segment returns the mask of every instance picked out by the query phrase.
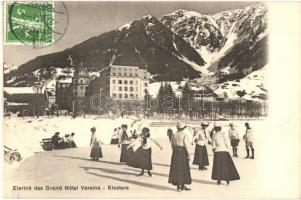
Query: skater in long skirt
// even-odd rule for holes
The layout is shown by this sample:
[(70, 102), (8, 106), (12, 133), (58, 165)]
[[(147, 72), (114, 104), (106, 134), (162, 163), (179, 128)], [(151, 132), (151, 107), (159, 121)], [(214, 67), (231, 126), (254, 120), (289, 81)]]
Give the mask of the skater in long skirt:
[(173, 131), (172, 129), (168, 129), (167, 131), (167, 135), (169, 138), (170, 143), (172, 141)]
[(119, 139), (118, 130), (119, 129), (115, 128), (111, 139), (111, 143), (112, 145), (119, 144)]
[(186, 128), (186, 124), (182, 122), (178, 122), (177, 125), (177, 133), (175, 133), (172, 137), (172, 150), (173, 148), (170, 167), (169, 176), (168, 182), (172, 184), (173, 185), (177, 186), (177, 191), (188, 190), (192, 190), (184, 185), (186, 184), (191, 184), (192, 181), (191, 176), (189, 163), (190, 157), (190, 147), (191, 141), (189, 141), (188, 132)]
[(217, 180), (217, 184), (220, 185), (222, 181), (226, 181), (227, 185), (232, 181), (235, 180), (239, 180), (240, 178), (231, 156), (230, 155), (229, 151), (231, 147), (230, 148), (230, 143), (229, 139), (226, 135), (225, 133), (221, 132), (221, 127), (216, 125), (215, 129), (215, 133), (213, 136), (212, 146), (214, 154), (212, 173), (212, 178), (213, 180)]
[(157, 145), (161, 150), (163, 149), (161, 145), (156, 141), (151, 138), (150, 137), (150, 130), (146, 127), (145, 126), (142, 130), (142, 134), (140, 134), (140, 136), (135, 142), (131, 144), (127, 147), (130, 148), (135, 145), (140, 145), (140, 147), (131, 155), (133, 155), (129, 160), (127, 163), (130, 166), (141, 169), (141, 173), (137, 175), (140, 176), (144, 175), (144, 170), (148, 170), (148, 175), (152, 177), (151, 169), (152, 171), (152, 143)]
[(233, 152), (233, 157), (238, 157), (238, 153), (237, 152), (239, 141), (240, 141), (238, 133), (236, 129), (235, 128), (233, 123), (230, 123), (229, 136), (230, 139)]
[(128, 166), (135, 167), (137, 166), (137, 163), (135, 157), (135, 153), (136, 151), (141, 145), (140, 139), (137, 133), (135, 132), (137, 131), (134, 131), (132, 136), (130, 144), (127, 147), (127, 159), (126, 163)]
[(121, 146), (120, 162), (126, 162), (128, 155), (127, 157), (128, 152), (127, 151), (127, 147), (130, 143), (130, 138), (127, 133), (127, 125), (125, 124), (123, 124), (121, 128), (122, 129), (122, 133), (121, 133), (119, 141), (119, 146), (118, 144), (119, 148)]
[(100, 139), (96, 134), (96, 128), (94, 127), (92, 128), (91, 129), (92, 134), (91, 137), (90, 146), (92, 146), (90, 156), (91, 160), (98, 160), (103, 157), (102, 150), (100, 145), (104, 143), (100, 140)]
[(196, 134), (194, 136), (192, 141), (196, 143), (193, 164), (199, 166), (199, 170), (207, 170), (206, 166), (210, 165), (209, 164), (207, 149), (206, 145), (210, 139), (208, 136), (208, 132), (207, 134), (206, 129), (208, 126), (208, 125), (204, 123), (201, 123), (201, 127), (203, 127), (199, 130), (196, 130)]

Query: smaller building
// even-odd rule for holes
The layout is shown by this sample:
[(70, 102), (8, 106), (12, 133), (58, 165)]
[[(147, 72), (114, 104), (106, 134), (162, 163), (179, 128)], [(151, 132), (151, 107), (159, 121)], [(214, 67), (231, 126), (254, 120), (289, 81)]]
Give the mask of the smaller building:
[(72, 98), (73, 96), (72, 103), (72, 110), (75, 114), (79, 114), (85, 111), (86, 109), (86, 95), (90, 81), (91, 80), (89, 74), (87, 67), (83, 65), (82, 61), (81, 63), (77, 64), (74, 72), (74, 76), (72, 78)]
[(56, 103), (58, 107), (59, 110), (66, 110), (71, 111), (72, 107), (72, 80), (70, 77), (69, 79), (59, 80), (57, 80), (56, 85), (56, 96), (55, 94), (56, 99)]
[(34, 87), (4, 87), (4, 112), (7, 113), (18, 113), (21, 115), (19, 116), (26, 115), (43, 115), (45, 111), (45, 109), (47, 105), (47, 101), (45, 93), (45, 90), (40, 91), (40, 93), (36, 93), (33, 88)]

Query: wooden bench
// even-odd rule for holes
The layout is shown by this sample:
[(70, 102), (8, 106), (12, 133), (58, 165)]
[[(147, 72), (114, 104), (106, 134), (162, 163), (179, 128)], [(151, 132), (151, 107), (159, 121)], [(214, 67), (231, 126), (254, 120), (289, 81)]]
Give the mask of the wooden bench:
[(40, 141), (41, 147), (42, 145), (43, 150), (48, 151), (52, 151), (53, 149), (53, 145), (51, 141), (51, 138), (45, 138), (41, 140), (43, 141), (41, 143)]

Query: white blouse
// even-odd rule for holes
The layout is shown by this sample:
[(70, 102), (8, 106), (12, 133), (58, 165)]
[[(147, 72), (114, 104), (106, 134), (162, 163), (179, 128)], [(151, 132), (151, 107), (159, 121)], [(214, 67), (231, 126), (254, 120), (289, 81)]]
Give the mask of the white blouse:
[(229, 139), (224, 132), (219, 132), (221, 131), (217, 132), (213, 135), (212, 142), (212, 147), (215, 152), (229, 151), (230, 147), (231, 147)]
[(192, 142), (193, 141), (197, 140), (196, 143), (197, 144), (201, 146), (205, 146), (208, 141), (210, 141), (210, 138), (207, 136), (210, 134), (205, 131), (207, 130), (201, 129), (197, 130), (196, 131), (195, 137), (194, 135)]

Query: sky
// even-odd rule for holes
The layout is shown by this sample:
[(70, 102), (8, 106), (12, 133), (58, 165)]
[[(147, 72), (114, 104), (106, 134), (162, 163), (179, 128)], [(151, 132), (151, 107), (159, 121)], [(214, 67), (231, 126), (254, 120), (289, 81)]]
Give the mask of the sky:
[[(255, 3), (253, 2), (183, 2), (170, 2), (172, 1), (158, 2), (154, 1), (150, 2), (87, 2), (65, 2), (66, 11), (60, 2), (55, 3), (57, 8), (68, 13), (69, 19), (69, 24), (66, 23), (66, 17), (61, 19), (64, 23), (60, 24), (67, 24), (65, 33), (59, 41), (54, 44), (54, 45), (42, 48), (34, 48), (28, 45), (21, 46), (11, 45), (4, 45), (3, 50), (4, 52), (3, 59), (5, 63), (13, 65), (19, 65), (33, 59), (37, 56), (59, 51), (69, 48), (92, 37), (117, 28), (131, 21), (150, 14), (159, 18), (174, 11), (181, 9), (196, 11), (202, 14), (213, 14), (227, 10), (243, 8)], [(56, 15), (56, 21), (60, 21), (60, 17)]]

